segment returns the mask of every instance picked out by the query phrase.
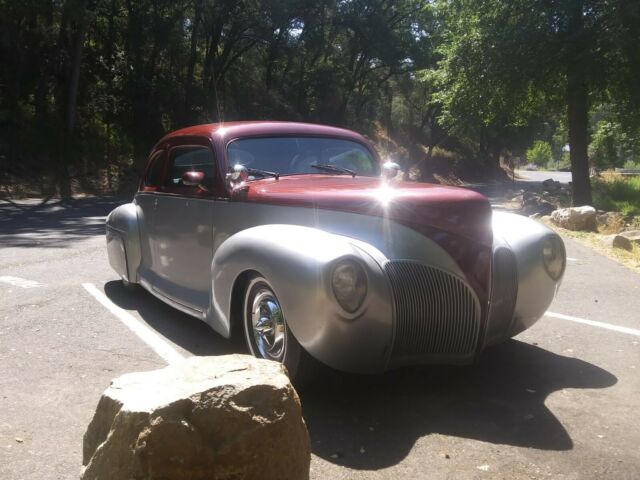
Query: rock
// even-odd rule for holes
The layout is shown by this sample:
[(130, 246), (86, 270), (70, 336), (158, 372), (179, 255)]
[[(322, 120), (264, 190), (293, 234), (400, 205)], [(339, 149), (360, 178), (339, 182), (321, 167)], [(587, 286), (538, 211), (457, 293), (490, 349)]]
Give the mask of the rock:
[(530, 216), (536, 214), (541, 216), (552, 213), (556, 208), (555, 206), (547, 202), (541, 202), (538, 204), (532, 205), (528, 205), (522, 209), (522, 214)]
[(244, 355), (229, 355), (216, 357), (193, 357), (160, 370), (128, 374), (115, 379), (99, 400), (97, 409), (84, 437), (82, 479), (184, 480), (205, 478), (214, 480), (248, 478), (273, 479), (309, 479), (310, 441), (302, 416), (299, 399), (281, 364)]
[(548, 215), (555, 211), (557, 207), (549, 202), (543, 201), (539, 203), (538, 208), (538, 212), (542, 214), (543, 215)]
[(549, 192), (553, 192), (558, 191), (561, 187), (560, 182), (556, 182), (556, 181), (550, 178), (542, 182), (542, 185), (544, 190)]
[(628, 230), (620, 233), (620, 235), (629, 240), (629, 241), (638, 245), (640, 245), (640, 230)]
[(600, 238), (601, 243), (606, 246), (610, 248), (616, 248), (623, 249), (628, 251), (632, 250), (632, 244), (630, 240), (621, 235), (614, 234), (612, 235), (607, 235)]
[(529, 215), (529, 218), (536, 219), (540, 218), (543, 216), (539, 213), (535, 213), (531, 215)]
[(595, 230), (596, 224), (596, 210), (590, 206), (584, 206), (580, 207), (574, 207), (555, 210), (551, 215), (551, 221), (555, 224), (563, 228), (570, 230)]
[(619, 231), (624, 223), (624, 219), (623, 215), (618, 212), (604, 212), (596, 215), (596, 222), (599, 229), (614, 231)]
[(522, 206), (522, 214), (530, 216), (537, 213), (544, 215), (549, 214), (555, 210), (556, 210), (556, 206), (544, 200), (538, 196), (530, 196), (523, 201)]

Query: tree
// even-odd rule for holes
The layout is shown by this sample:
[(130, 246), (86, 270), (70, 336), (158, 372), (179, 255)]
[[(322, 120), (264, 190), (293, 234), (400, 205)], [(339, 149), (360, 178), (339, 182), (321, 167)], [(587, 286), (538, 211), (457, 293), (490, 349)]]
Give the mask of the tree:
[[(0, 0), (0, 161), (0, 183), (11, 184), (10, 175), (44, 178), (41, 182), (61, 193), (70, 193), (69, 175), (85, 172), (85, 185), (106, 183), (111, 190), (119, 188), (118, 176), (129, 169), (141, 169), (151, 145), (165, 132), (191, 124), (223, 120), (268, 119), (311, 121), (354, 128), (382, 141), (390, 153), (408, 153), (410, 165), (421, 167), (431, 162), (436, 147), (449, 150), (474, 170), (496, 166), (504, 154), (522, 155), (534, 140), (552, 141), (554, 152), (562, 150), (568, 136), (571, 141), (577, 204), (588, 201), (587, 150), (589, 128), (595, 128), (591, 151), (598, 160), (617, 143), (618, 163), (634, 154), (640, 130), (640, 48), (640, 2), (617, 0), (169, 0)], [(601, 106), (606, 106), (606, 128)], [(567, 120), (558, 121), (559, 111)]]
[(610, 95), (612, 87), (626, 95), (621, 107), (631, 116), (637, 115), (638, 93), (630, 93), (630, 86), (638, 77), (638, 52), (630, 46), (637, 42), (640, 29), (640, 10), (636, 2), (621, 0), (516, 0), (507, 2), (499, 0), (441, 0), (437, 5), (448, 32), (442, 48), (443, 60), (440, 67), (443, 88), (442, 99), (446, 120), (458, 124), (460, 128), (476, 128), (490, 140), (503, 138), (506, 128), (518, 128), (542, 112), (551, 112), (564, 107), (566, 112), (573, 179), (573, 200), (576, 205), (591, 204), (588, 157), (589, 131), (589, 104), (598, 95)]
[(539, 141), (535, 141), (531, 148), (527, 149), (526, 156), (527, 161), (535, 164), (541, 167), (545, 167), (553, 161), (552, 150), (551, 145), (547, 142), (542, 141), (538, 140)]

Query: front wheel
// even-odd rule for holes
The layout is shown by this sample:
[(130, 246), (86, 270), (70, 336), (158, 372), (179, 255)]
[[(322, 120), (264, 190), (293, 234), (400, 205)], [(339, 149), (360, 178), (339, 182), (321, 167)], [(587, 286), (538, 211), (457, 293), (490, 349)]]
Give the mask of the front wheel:
[(282, 308), (273, 289), (266, 279), (260, 276), (255, 276), (250, 280), (245, 293), (243, 305), (243, 328), (250, 353), (256, 357), (281, 362), (287, 369), (291, 380), (298, 384), (308, 382), (314, 374), (316, 367), (316, 362), (302, 347), (288, 328)]

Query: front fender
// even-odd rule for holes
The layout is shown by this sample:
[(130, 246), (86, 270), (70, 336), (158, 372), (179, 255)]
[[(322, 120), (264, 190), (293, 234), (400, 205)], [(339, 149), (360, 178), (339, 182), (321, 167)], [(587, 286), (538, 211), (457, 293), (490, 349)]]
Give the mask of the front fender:
[[(547, 272), (543, 261), (542, 250), (544, 240), (551, 236), (560, 237), (551, 229), (539, 222), (520, 215), (501, 212), (495, 212), (493, 218), (494, 244), (508, 246), (512, 251), (515, 257), (517, 272), (517, 294), (512, 319), (506, 335), (511, 337), (532, 326), (538, 319), (542, 317), (553, 300), (562, 280), (562, 276), (557, 280), (552, 279)], [(566, 255), (563, 248), (563, 253), (566, 262)]]
[[(231, 332), (232, 294), (236, 283), (242, 274), (251, 271), (257, 272), (271, 284), (280, 302), (289, 328), (301, 345), (314, 357), (333, 368), (360, 373), (382, 371), (385, 367), (390, 353), (393, 335), (393, 317), (391, 297), (387, 281), (379, 262), (382, 255), (379, 251), (372, 255), (371, 248), (360, 248), (359, 241), (313, 228), (291, 225), (264, 225), (242, 231), (225, 240), (216, 251), (212, 264), (212, 292), (211, 311), (206, 315), (212, 327), (228, 338)], [(362, 264), (367, 275), (368, 293), (363, 306), (354, 314), (349, 314), (340, 307), (332, 292), (330, 280), (335, 263), (346, 258), (355, 259)]]

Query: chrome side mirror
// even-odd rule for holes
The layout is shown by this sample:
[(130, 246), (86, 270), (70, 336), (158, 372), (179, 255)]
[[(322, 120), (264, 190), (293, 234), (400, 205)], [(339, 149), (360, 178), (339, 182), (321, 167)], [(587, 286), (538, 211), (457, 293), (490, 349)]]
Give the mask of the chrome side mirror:
[(397, 163), (390, 161), (386, 161), (382, 166), (382, 176), (388, 180), (392, 179), (396, 177), (401, 168)]
[(235, 164), (231, 169), (231, 170), (226, 176), (227, 181), (233, 185), (238, 184), (244, 182), (248, 179), (249, 175), (247, 169), (244, 165), (239, 164)]

